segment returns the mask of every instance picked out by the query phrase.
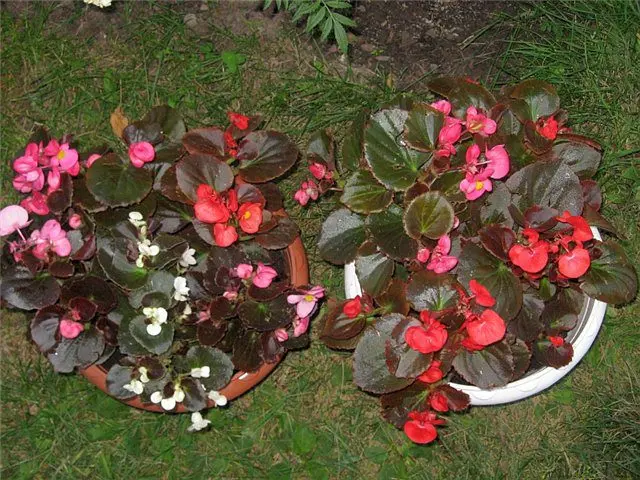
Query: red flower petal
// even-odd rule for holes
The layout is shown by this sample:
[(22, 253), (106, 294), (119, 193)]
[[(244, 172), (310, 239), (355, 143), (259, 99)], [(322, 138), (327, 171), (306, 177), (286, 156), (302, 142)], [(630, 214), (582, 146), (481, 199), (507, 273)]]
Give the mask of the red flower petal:
[(345, 303), (343, 307), (343, 312), (347, 317), (352, 319), (357, 317), (361, 313), (362, 309), (361, 296), (356, 296), (355, 298)]
[(445, 326), (439, 322), (434, 320), (428, 327), (416, 326), (408, 328), (405, 334), (405, 339), (407, 343), (411, 348), (424, 354), (432, 353), (440, 350), (446, 342), (448, 337), (448, 333)]
[(232, 226), (228, 226), (221, 223), (216, 223), (213, 228), (214, 239), (217, 246), (226, 247), (234, 243), (238, 239), (238, 235), (236, 229)]
[(568, 278), (572, 278), (573, 279), (578, 278), (586, 273), (590, 266), (590, 258), (589, 253), (585, 248), (576, 247), (570, 252), (560, 256), (558, 262), (558, 269), (561, 274)]
[(444, 374), (440, 368), (441, 362), (436, 360), (432, 361), (427, 370), (417, 377), (418, 380), (427, 383), (433, 383), (438, 381), (443, 378)]
[(470, 338), (473, 342), (479, 345), (486, 346), (501, 340), (504, 336), (506, 331), (506, 326), (503, 319), (495, 312), (492, 310), (488, 309), (483, 311), (480, 317), (468, 322), (466, 327)]
[(211, 224), (218, 223), (224, 223), (228, 220), (230, 215), (228, 210), (224, 204), (220, 200), (216, 201), (213, 201), (209, 199), (198, 200), (194, 207), (196, 218), (202, 222)]
[(433, 392), (429, 398), (429, 402), (431, 407), (435, 410), (441, 412), (446, 412), (449, 410), (448, 403), (446, 396), (440, 392)]
[(560, 347), (564, 344), (564, 340), (562, 337), (556, 336), (549, 336), (548, 339), (556, 348)]
[(434, 425), (428, 423), (424, 423), (414, 420), (408, 420), (405, 424), (403, 429), (408, 438), (415, 443), (422, 444), (426, 444), (431, 442), (437, 438), (437, 431)]
[(475, 297), (476, 304), (486, 307), (490, 307), (494, 306), (496, 302), (494, 298), (490, 293), (489, 290), (474, 279), (471, 279), (469, 285), (471, 291)]
[(258, 203), (247, 202), (240, 205), (237, 214), (240, 228), (245, 232), (251, 234), (257, 232), (262, 222), (262, 206)]
[(227, 112), (228, 119), (234, 126), (241, 130), (246, 130), (249, 126), (249, 117), (233, 112)]
[(542, 270), (546, 265), (548, 261), (548, 250), (546, 242), (539, 242), (531, 247), (525, 247), (519, 244), (513, 245), (509, 251), (509, 257), (512, 262), (526, 272), (531, 273), (536, 273)]

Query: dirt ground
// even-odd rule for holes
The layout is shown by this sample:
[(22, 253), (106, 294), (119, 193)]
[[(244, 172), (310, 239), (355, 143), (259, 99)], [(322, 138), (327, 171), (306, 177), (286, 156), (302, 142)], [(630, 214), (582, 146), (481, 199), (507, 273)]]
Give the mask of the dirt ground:
[[(514, 13), (522, 2), (493, 0), (355, 0), (352, 16), (358, 25), (350, 36), (352, 43), (348, 56), (353, 68), (361, 72), (381, 71), (395, 74), (400, 86), (407, 86), (429, 74), (459, 74), (482, 80), (490, 74), (491, 59), (501, 52), (509, 32), (504, 26), (478, 38), (474, 35), (493, 25), (499, 13)], [(53, 28), (62, 28), (71, 35), (99, 40), (123, 33), (125, 9), (143, 14), (150, 8), (164, 8), (168, 5), (183, 16), (183, 20), (195, 36), (203, 39), (222, 29), (227, 29), (234, 34), (246, 34), (248, 30), (256, 32), (262, 41), (275, 40), (282, 30), (291, 27), (288, 13), (262, 10), (263, 0), (182, 1), (170, 0), (162, 2), (162, 6), (151, 7), (145, 1), (126, 4), (115, 1), (111, 7), (104, 9), (80, 5), (76, 0), (61, 0), (47, 20)], [(12, 0), (1, 2), (0, 8), (17, 17), (29, 13), (34, 7), (34, 2)], [(328, 61), (344, 61), (334, 45), (323, 45), (324, 53)], [(305, 21), (298, 26), (302, 32)]]

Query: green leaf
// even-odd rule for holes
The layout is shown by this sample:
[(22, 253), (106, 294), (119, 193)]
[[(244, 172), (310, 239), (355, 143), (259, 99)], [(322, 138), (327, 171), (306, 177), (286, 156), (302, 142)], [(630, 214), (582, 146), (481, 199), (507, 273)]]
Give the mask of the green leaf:
[(510, 382), (513, 376), (515, 369), (514, 359), (509, 346), (503, 339), (503, 341), (493, 344), (479, 351), (472, 352), (462, 349), (458, 354), (453, 361), (453, 366), (458, 373), (468, 382), (483, 389), (488, 389), (503, 386)]
[(380, 252), (377, 252), (375, 246), (373, 246), (373, 251), (364, 252), (360, 251), (355, 261), (356, 266), (356, 270), (361, 287), (370, 295), (376, 296), (385, 291), (392, 277), (394, 270), (395, 262)]
[(189, 411), (193, 412), (200, 411), (207, 407), (207, 397), (203, 387), (199, 379), (188, 377), (181, 381), (181, 386), (185, 394), (185, 398), (183, 402), (184, 407)]
[(299, 236), (299, 229), (296, 223), (288, 217), (278, 217), (277, 224), (274, 228), (266, 232), (267, 233), (257, 234), (254, 238), (255, 242), (266, 249), (273, 250), (279, 250), (287, 247)]
[(342, 24), (335, 18), (337, 14), (334, 14), (333, 24), (334, 34), (336, 40), (339, 48), (341, 52), (346, 53), (348, 50), (348, 38), (345, 30)]
[(233, 374), (233, 364), (229, 356), (220, 350), (215, 348), (198, 346), (195, 346), (190, 348), (185, 357), (190, 368), (200, 368), (207, 365), (210, 369), (210, 376), (208, 377), (199, 379), (207, 390), (212, 390), (219, 391), (229, 383)]
[(187, 151), (193, 155), (210, 155), (215, 157), (219, 160), (224, 160), (225, 156), (225, 152), (224, 131), (217, 127), (207, 127), (191, 130), (184, 135), (182, 142)]
[(330, 166), (335, 167), (335, 160), (334, 156), (335, 144), (331, 135), (325, 130), (319, 130), (310, 135), (306, 155), (309, 160), (313, 159), (314, 157), (318, 157)]
[(308, 17), (306, 26), (305, 31), (310, 32), (324, 19), (327, 12), (325, 8), (320, 8), (312, 15)]
[(534, 343), (533, 348), (533, 355), (536, 361), (545, 366), (549, 366), (555, 368), (560, 368), (570, 363), (573, 357), (573, 348), (571, 344), (566, 342), (558, 347), (554, 346), (548, 339), (541, 339)]
[(581, 290), (589, 296), (598, 300), (613, 304), (622, 304), (630, 302), (635, 297), (638, 287), (637, 273), (621, 246), (610, 240), (595, 246), (603, 251), (599, 259), (592, 260), (590, 268), (582, 278)]
[(449, 232), (452, 229), (454, 221), (454, 213), (453, 208), (447, 200), (438, 192), (427, 192), (413, 199), (406, 209), (403, 220), (405, 229), (408, 235), (415, 239), (419, 239), (423, 236), (432, 239), (437, 239)]
[(364, 130), (367, 117), (367, 110), (361, 110), (349, 127), (341, 148), (341, 166), (346, 169), (351, 170), (357, 170), (363, 155), (364, 143)]
[(30, 330), (31, 338), (42, 353), (46, 353), (52, 350), (58, 342), (56, 338), (60, 321), (67, 314), (66, 309), (56, 305), (52, 305), (39, 310), (30, 323)]
[(218, 192), (223, 192), (229, 189), (233, 185), (234, 177), (233, 172), (227, 164), (209, 155), (199, 155), (190, 155), (179, 161), (176, 167), (176, 177), (179, 188), (190, 199), (195, 202), (198, 200), (197, 193), (197, 189), (201, 184), (205, 184), (209, 185)]
[(143, 286), (130, 292), (128, 299), (131, 306), (135, 309), (140, 309), (142, 306), (142, 300), (147, 294), (154, 293), (160, 293), (168, 298), (172, 298), (174, 289), (173, 285), (175, 277), (167, 271), (153, 271), (149, 276), (147, 280)]
[(146, 327), (147, 325), (146, 316), (140, 315), (131, 320), (129, 327), (130, 332), (136, 341), (150, 352), (154, 354), (159, 355), (169, 350), (173, 342), (174, 332), (174, 327), (170, 320), (161, 326), (161, 332), (155, 336), (148, 335)]
[(468, 287), (470, 280), (474, 279), (487, 288), (496, 300), (496, 304), (493, 309), (507, 322), (517, 315), (522, 305), (523, 297), (522, 287), (518, 278), (511, 272), (510, 268), (481, 247), (468, 242), (463, 248), (458, 265), (457, 276), (459, 281)]
[(392, 330), (391, 339), (386, 342), (385, 349), (386, 364), (390, 372), (397, 377), (404, 378), (415, 378), (426, 370), (429, 366), (433, 358), (433, 354), (424, 354), (413, 349), (408, 345), (405, 339), (406, 332), (409, 328), (423, 326), (422, 322), (412, 318), (405, 318)]
[(105, 348), (104, 337), (94, 328), (82, 332), (79, 336), (73, 339), (63, 338), (56, 348), (54, 352), (48, 353), (47, 357), (53, 366), (55, 371), (61, 373), (69, 373), (73, 371), (75, 367), (84, 368), (97, 361)]
[(408, 145), (417, 150), (426, 152), (434, 150), (437, 146), (439, 133), (444, 123), (444, 117), (441, 112), (425, 104), (417, 104), (410, 111), (405, 125), (404, 138)]
[(578, 320), (585, 298), (584, 294), (578, 291), (568, 288), (561, 288), (553, 299), (545, 304), (544, 309), (541, 315), (541, 319), (545, 325), (545, 334), (556, 336), (563, 332), (567, 332), (573, 329), (577, 324)]
[(583, 201), (582, 190), (579, 179), (570, 168), (558, 161), (552, 162), (537, 162), (527, 166), (518, 171), (507, 180), (506, 185), (513, 194), (513, 203), (523, 213), (532, 206), (550, 207), (560, 212), (567, 210), (573, 215), (580, 215), (583, 208)]
[(379, 213), (374, 213), (368, 216), (366, 222), (366, 226), (372, 241), (379, 247), (382, 252), (394, 259), (400, 261), (416, 258), (418, 248), (418, 243), (407, 235), (403, 223), (403, 209), (397, 205), (391, 204), (387, 210)]
[(543, 323), (541, 316), (545, 306), (544, 302), (536, 295), (527, 293), (523, 295), (523, 304), (521, 309), (518, 313), (507, 325), (507, 331), (524, 341), (530, 342), (536, 339), (543, 331)]
[(130, 327), (132, 320), (138, 316), (138, 312), (132, 308), (126, 298), (120, 296), (118, 307), (109, 314), (109, 319), (113, 321), (119, 325), (117, 338), (119, 350), (122, 354), (138, 356), (149, 354), (148, 350), (131, 334)]
[(307, 426), (307, 425), (295, 423), (293, 427), (292, 442), (293, 451), (298, 455), (308, 455), (316, 448), (317, 442), (317, 438), (312, 429)]
[(499, 224), (506, 228), (512, 228), (514, 223), (508, 208), (511, 204), (511, 194), (506, 186), (503, 182), (493, 182), (493, 191), (484, 197), (485, 201), (480, 210), (480, 217), (483, 224)]
[(557, 94), (555, 87), (550, 84), (534, 79), (528, 79), (515, 86), (510, 95), (511, 97), (524, 100), (530, 107), (532, 120), (535, 121), (541, 117), (551, 115), (559, 109), (560, 105), (560, 100)]
[(555, 160), (559, 160), (561, 164), (565, 165), (571, 169), (581, 180), (592, 178), (596, 174), (602, 158), (602, 153), (588, 144), (580, 142), (571, 141), (559, 143), (554, 145), (551, 151), (551, 157)]
[(369, 213), (382, 211), (390, 204), (393, 199), (393, 192), (389, 190), (376, 180), (369, 170), (358, 170), (347, 179), (340, 201), (353, 211), (359, 213)]
[(286, 297), (287, 296), (283, 295), (269, 302), (258, 302), (251, 300), (245, 300), (238, 308), (238, 314), (244, 325), (248, 328), (252, 328), (259, 331), (272, 331), (285, 326), (291, 323), (295, 316), (295, 310), (292, 305), (288, 304)]
[(123, 388), (124, 385), (130, 383), (133, 371), (133, 367), (125, 367), (115, 363), (110, 369), (107, 375), (106, 382), (108, 393), (112, 396), (118, 399), (124, 400), (132, 398), (136, 396), (136, 394)]
[(320, 37), (322, 41), (326, 41), (329, 37), (330, 34), (332, 30), (333, 21), (332, 21), (331, 17), (327, 17), (325, 20), (322, 28), (321, 37)]
[(356, 23), (351, 19), (339, 13), (335, 12), (331, 13), (337, 21), (341, 24), (348, 27), (355, 27)]
[(415, 379), (399, 378), (389, 372), (387, 365), (385, 353), (386, 343), (392, 339), (391, 334), (393, 330), (405, 317), (398, 314), (389, 314), (377, 320), (376, 323), (366, 329), (356, 348), (354, 355), (354, 381), (359, 387), (368, 392), (378, 394), (390, 393), (404, 388), (412, 384)]
[(364, 144), (365, 158), (371, 168), (374, 175), (382, 184), (396, 191), (401, 191), (411, 186), (415, 182), (419, 168), (426, 162), (427, 158), (424, 154), (410, 150), (400, 143), (402, 134), (408, 115), (407, 111), (395, 108), (382, 110), (372, 116), (365, 131), (365, 140)]
[(242, 54), (236, 52), (230, 51), (223, 51), (221, 54), (221, 58), (225, 66), (226, 66), (230, 73), (236, 73), (240, 70), (238, 68), (246, 62), (246, 56)]
[(186, 131), (186, 128), (182, 117), (178, 111), (166, 105), (153, 107), (143, 118), (143, 122), (154, 123), (160, 125), (161, 131), (164, 139), (170, 141), (167, 143), (172, 143), (176, 144), (180, 142)]
[(2, 270), (1, 296), (10, 304), (17, 308), (24, 310), (31, 310), (40, 309), (55, 304), (60, 295), (60, 286), (54, 277), (47, 273), (41, 272), (34, 276), (29, 269), (20, 264), (16, 264)]
[(406, 293), (408, 301), (412, 304), (414, 309), (418, 311), (426, 310), (433, 311), (438, 311), (456, 307), (459, 300), (459, 296), (456, 286), (459, 286), (454, 276), (446, 274), (437, 274), (431, 271), (425, 270), (416, 272), (412, 275), (407, 285)]
[(129, 261), (127, 257), (127, 252), (130, 242), (124, 238), (119, 238), (99, 237), (97, 244), (98, 248), (97, 259), (108, 278), (121, 287), (128, 289), (135, 289), (141, 287), (146, 283), (149, 272), (144, 268), (139, 268), (134, 263)]
[(125, 206), (140, 202), (151, 190), (153, 180), (150, 171), (145, 168), (135, 168), (131, 164), (121, 162), (115, 154), (110, 154), (97, 159), (86, 172), (86, 185), (91, 194), (100, 202), (113, 207)]
[(317, 242), (320, 254), (324, 259), (332, 263), (339, 264), (343, 264), (352, 261), (356, 256), (358, 249), (365, 239), (365, 233), (364, 222), (361, 216), (350, 211), (345, 208), (337, 210), (330, 214), (324, 222)]
[(294, 165), (298, 156), (298, 150), (294, 143), (290, 141), (286, 135), (273, 131), (260, 131), (250, 133), (240, 143), (236, 159), (240, 160), (239, 173), (242, 179), (251, 183), (263, 183), (280, 177)]

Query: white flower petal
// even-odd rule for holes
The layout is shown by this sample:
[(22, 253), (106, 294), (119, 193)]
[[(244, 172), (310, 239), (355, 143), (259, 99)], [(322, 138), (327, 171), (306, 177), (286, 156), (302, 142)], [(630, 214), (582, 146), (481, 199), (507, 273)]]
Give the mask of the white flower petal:
[(167, 310), (161, 307), (157, 307), (155, 312), (154, 317), (157, 322), (161, 324), (166, 323), (168, 315)]
[(149, 248), (149, 256), (155, 256), (159, 254), (160, 250), (159, 246), (155, 245), (151, 245)]
[(173, 396), (168, 398), (163, 398), (160, 403), (163, 409), (168, 411), (174, 409), (176, 405), (176, 401)]
[(211, 399), (218, 406), (225, 406), (228, 402), (227, 398), (223, 395), (216, 391), (210, 391), (208, 394), (209, 399)]
[(183, 390), (178, 387), (177, 386), (172, 397), (176, 402), (180, 402), (184, 401), (185, 397), (185, 394)]
[(143, 220), (143, 215), (139, 212), (135, 211), (131, 211), (128, 216), (130, 221), (139, 221)]
[(147, 333), (151, 336), (156, 336), (160, 334), (162, 329), (160, 324), (158, 323), (151, 323), (146, 326)]
[(140, 381), (143, 383), (147, 383), (149, 382), (148, 371), (146, 367), (139, 367), (138, 372), (139, 370), (140, 377)]
[(153, 402), (151, 403), (157, 404), (159, 403), (163, 400), (163, 396), (161, 392), (159, 391), (157, 391), (152, 394), (151, 393), (150, 400)]
[(204, 378), (208, 378), (210, 375), (210, 367), (208, 366), (203, 366), (201, 369), (201, 377)]

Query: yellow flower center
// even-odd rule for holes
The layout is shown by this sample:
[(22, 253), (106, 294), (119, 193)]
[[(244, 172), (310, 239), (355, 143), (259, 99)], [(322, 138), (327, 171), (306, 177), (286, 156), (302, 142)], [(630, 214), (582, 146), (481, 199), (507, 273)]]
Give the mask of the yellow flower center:
[(64, 150), (60, 150), (56, 155), (59, 160), (62, 160), (65, 156), (65, 152)]
[(251, 218), (251, 213), (250, 211), (246, 211), (243, 215), (243, 217), (245, 220), (249, 220), (247, 219)]
[(314, 301), (315, 297), (312, 295), (308, 294), (304, 296), (304, 300), (307, 302), (311, 302)]
[(475, 189), (478, 190), (482, 190), (483, 186), (483, 182), (479, 181), (476, 181), (475, 185)]

